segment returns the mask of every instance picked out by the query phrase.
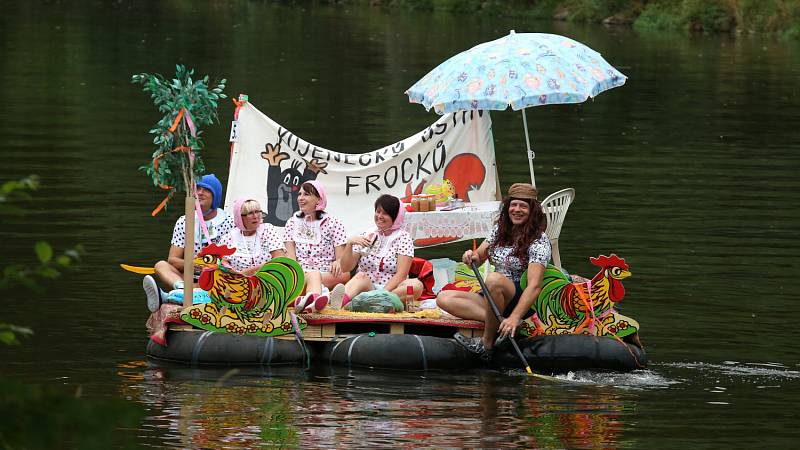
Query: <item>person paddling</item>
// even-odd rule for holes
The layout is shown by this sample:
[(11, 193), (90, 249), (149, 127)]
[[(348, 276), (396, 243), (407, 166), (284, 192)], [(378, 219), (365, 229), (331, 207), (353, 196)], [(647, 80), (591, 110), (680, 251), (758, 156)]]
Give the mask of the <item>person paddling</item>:
[[(480, 264), (488, 258), (497, 270), (487, 276), (485, 282), (496, 305), (505, 319), (499, 323), (483, 294), (454, 290), (441, 291), (437, 297), (437, 306), (455, 316), (467, 319), (484, 321), (485, 325), (482, 338), (468, 338), (457, 332), (454, 337), (458, 343), (485, 360), (490, 359), (497, 334), (513, 337), (521, 321), (533, 315), (531, 307), (541, 291), (541, 284), (545, 268), (551, 257), (551, 246), (545, 231), (547, 223), (543, 210), (537, 199), (537, 191), (531, 184), (517, 183), (511, 186), (502, 202), (500, 214), (490, 235), (475, 251), (467, 250), (461, 260), (468, 265), (475, 263)], [(522, 275), (527, 269), (527, 287), (523, 290), (520, 284)]]

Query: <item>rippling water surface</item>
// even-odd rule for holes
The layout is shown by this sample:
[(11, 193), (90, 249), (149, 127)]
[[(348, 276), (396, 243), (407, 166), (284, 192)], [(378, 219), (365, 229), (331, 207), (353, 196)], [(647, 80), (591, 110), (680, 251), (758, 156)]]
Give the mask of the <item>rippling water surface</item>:
[[(800, 391), (800, 361), (795, 330), (800, 178), (800, 129), (797, 125), (800, 46), (753, 36), (641, 35), (630, 30), (472, 16), (464, 17), (341, 6), (285, 7), (256, 2), (95, 2), (87, 3), (13, 2), (0, 19), (0, 145), (3, 157), (2, 182), (37, 172), (43, 184), (23, 216), (2, 219), (3, 260), (32, 261), (31, 243), (44, 238), (60, 249), (80, 242), (89, 250), (80, 270), (52, 286), (46, 295), (8, 293), (2, 319), (34, 328), (37, 334), (18, 348), (0, 348), (0, 373), (32, 382), (81, 386), (86, 396), (124, 398), (148, 408), (138, 433), (141, 445), (189, 448), (251, 448), (263, 445), (325, 447), (743, 448), (792, 448), (798, 441), (794, 418)], [(640, 322), (651, 365), (648, 370), (627, 374), (572, 373), (551, 384), (516, 373), (483, 372), (411, 374), (373, 371), (274, 369), (211, 370), (156, 366), (144, 360), (146, 311), (139, 278), (116, 268), (120, 262), (145, 265), (166, 255), (175, 209), (152, 219), (148, 213), (162, 198), (138, 170), (152, 152), (148, 128), (160, 118), (148, 97), (128, 81), (138, 72), (172, 73), (177, 62), (228, 80), (228, 94), (248, 93), (253, 104), (281, 124), (316, 145), (349, 151), (371, 150), (418, 132), (437, 118), (409, 102), (402, 92), (438, 63), (472, 45), (501, 36), (511, 30), (555, 32), (586, 42), (629, 77), (628, 83), (585, 104), (529, 109), (538, 185), (545, 194), (571, 185), (578, 192), (561, 234), (562, 260), (573, 273), (594, 274), (587, 257), (616, 251), (632, 268), (622, 309)], [(509, 112), (492, 113), (502, 186), (528, 179), (520, 114)], [(222, 125), (206, 129), (206, 166), (226, 178), (231, 103), (220, 107)], [(455, 244), (422, 253), (430, 257), (458, 255), (464, 248)]]

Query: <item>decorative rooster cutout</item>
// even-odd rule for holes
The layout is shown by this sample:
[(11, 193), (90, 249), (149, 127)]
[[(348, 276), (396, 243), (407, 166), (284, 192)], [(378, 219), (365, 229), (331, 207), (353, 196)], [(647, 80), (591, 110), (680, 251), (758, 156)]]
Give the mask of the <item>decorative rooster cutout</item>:
[(199, 287), (209, 292), (212, 302), (204, 305), (196, 305), (184, 309), (181, 316), (187, 322), (200, 328), (212, 331), (225, 331), (232, 333), (271, 336), (289, 333), (293, 329), (288, 316), (287, 305), (301, 293), (304, 283), (303, 270), (296, 261), (285, 257), (274, 258), (266, 263), (251, 277), (235, 271), (223, 261), (224, 257), (233, 254), (236, 250), (228, 247), (212, 244), (202, 250), (195, 259), (195, 263), (202, 271), (199, 282)]
[[(585, 333), (601, 336), (610, 335), (622, 337), (635, 333), (638, 329), (638, 322), (616, 313), (614, 306), (624, 298), (625, 290), (622, 281), (631, 275), (628, 266), (622, 258), (614, 254), (589, 259), (593, 265), (600, 267), (600, 271), (587, 283), (575, 283), (556, 267), (551, 265), (546, 268), (542, 282), (542, 291), (532, 307), (535, 314), (523, 323), (522, 333), (527, 335)], [(526, 273), (522, 278), (524, 286), (527, 279)]]

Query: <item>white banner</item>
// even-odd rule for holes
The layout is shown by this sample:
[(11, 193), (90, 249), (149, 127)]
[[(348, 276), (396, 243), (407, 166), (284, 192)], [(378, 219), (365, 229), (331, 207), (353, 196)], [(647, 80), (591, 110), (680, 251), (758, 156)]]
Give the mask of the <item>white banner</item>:
[(411, 195), (421, 193), (427, 184), (441, 184), (444, 179), (450, 179), (459, 198), (473, 202), (496, 200), (496, 176), (494, 146), (491, 130), (491, 120), (487, 112), (458, 112), (443, 116), (428, 128), (403, 140), (376, 150), (353, 154), (336, 152), (315, 146), (293, 134), (247, 103), (239, 111), (225, 202), (228, 211), (237, 197), (254, 198), (260, 202), (265, 214), (265, 221), (281, 227), (296, 210), (299, 187), (306, 181), (316, 179), (324, 184), (328, 198), (327, 211), (342, 221), (349, 236), (373, 226), (373, 206), (375, 198), (386, 193), (394, 195), (409, 204)]

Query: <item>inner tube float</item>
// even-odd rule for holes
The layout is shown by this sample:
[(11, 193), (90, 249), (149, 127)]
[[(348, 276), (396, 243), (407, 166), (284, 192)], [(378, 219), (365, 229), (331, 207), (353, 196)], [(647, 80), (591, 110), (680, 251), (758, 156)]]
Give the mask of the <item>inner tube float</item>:
[[(537, 372), (552, 373), (563, 373), (582, 370), (628, 372), (647, 367), (647, 357), (644, 349), (633, 343), (606, 337), (601, 337), (578, 334), (564, 334), (542, 336), (519, 340), (518, 344), (529, 365)], [(505, 343), (495, 349), (491, 363), (492, 368), (520, 368), (522, 362), (510, 343)]]
[(148, 339), (146, 352), (147, 356), (155, 359), (201, 365), (258, 365), (265, 366), (288, 365), (306, 365), (312, 356), (306, 343), (293, 339), (279, 339), (271, 337), (240, 335), (207, 331), (168, 331), (168, 346), (162, 346)]
[(333, 340), (325, 344), (319, 357), (325, 363), (345, 366), (419, 371), (465, 369), (478, 367), (482, 365), (480, 360), (465, 349), (453, 339), (411, 334), (386, 334), (364, 333)]

